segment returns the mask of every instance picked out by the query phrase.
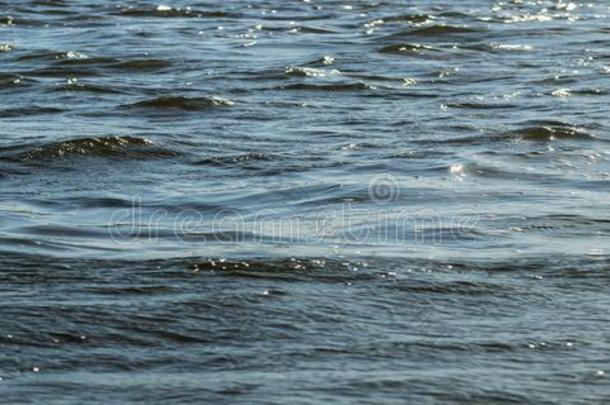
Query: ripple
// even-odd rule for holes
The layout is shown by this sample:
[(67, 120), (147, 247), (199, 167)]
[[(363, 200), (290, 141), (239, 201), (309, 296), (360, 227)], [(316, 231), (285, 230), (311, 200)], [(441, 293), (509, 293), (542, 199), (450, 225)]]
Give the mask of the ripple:
[(406, 54), (411, 55), (416, 55), (420, 54), (425, 51), (432, 51), (435, 49), (426, 45), (416, 44), (397, 44), (395, 45), (389, 45), (382, 48), (377, 51), (381, 53), (394, 54), (398, 54), (402, 55)]
[(193, 165), (216, 166), (222, 167), (227, 166), (233, 166), (237, 164), (241, 164), (253, 161), (268, 161), (273, 160), (274, 157), (270, 154), (258, 152), (253, 152), (249, 153), (236, 155), (215, 157), (208, 158), (194, 162)]
[(83, 53), (75, 51), (60, 52), (44, 50), (45, 51), (37, 51), (29, 52), (24, 55), (19, 56), (17, 59), (19, 61), (82, 61), (89, 59), (87, 55)]
[(159, 71), (167, 68), (171, 66), (173, 63), (164, 59), (135, 59), (133, 60), (129, 60), (116, 63), (109, 66), (108, 67), (112, 69), (128, 72), (148, 72)]
[(335, 59), (333, 56), (327, 55), (321, 58), (317, 59), (314, 60), (305, 64), (304, 65), (304, 66), (311, 67), (323, 67), (327, 66), (332, 65), (335, 63)]
[(590, 134), (579, 128), (563, 124), (558, 125), (551, 123), (548, 125), (537, 125), (521, 128), (514, 131), (512, 133), (522, 139), (532, 141), (550, 141), (558, 139), (560, 140), (564, 139), (585, 140), (596, 140), (597, 138), (591, 134)]
[(88, 68), (87, 66), (59, 66), (49, 66), (28, 71), (23, 73), (30, 76), (43, 77), (54, 77), (58, 78), (75, 77), (93, 77), (100, 76), (100, 74), (97, 70)]
[(279, 88), (282, 90), (312, 91), (329, 92), (347, 92), (354, 91), (373, 90), (374, 87), (365, 83), (357, 82), (359, 83), (343, 83), (321, 84), (312, 84), (302, 83), (286, 85)]
[(103, 66), (109, 64), (115, 63), (119, 60), (117, 58), (104, 56), (94, 56), (96, 57), (74, 58), (68, 58), (60, 59), (54, 62), (55, 65), (68, 66)]
[(36, 52), (25, 55), (18, 58), (19, 61), (47, 61), (51, 62), (56, 66), (86, 66), (97, 67), (127, 72), (153, 72), (162, 70), (172, 66), (172, 62), (164, 59), (154, 58), (128, 59), (124, 59), (108, 56), (90, 56), (77, 52), (69, 51), (71, 52)]
[(80, 92), (87, 92), (101, 94), (119, 94), (124, 92), (118, 89), (113, 88), (109, 86), (103, 85), (98, 85), (86, 83), (81, 82), (75, 79), (69, 79), (68, 83), (55, 87), (53, 91)]
[[(607, 345), (610, 217), (607, 210), (610, 175), (608, 9), (604, 1), (584, 3), (557, 0), (437, 1), (292, 1), (142, 0), (134, 1), (0, 0), (0, 253), (0, 347), (0, 381), (6, 403), (58, 401), (155, 402), (291, 402), (465, 402), (603, 402), (609, 370), (603, 360)], [(381, 182), (392, 186), (387, 200), (375, 192)]]
[(34, 162), (57, 159), (65, 159), (71, 156), (89, 156), (104, 157), (117, 156), (133, 158), (157, 158), (161, 157), (176, 156), (175, 152), (156, 148), (152, 148), (153, 142), (148, 139), (130, 136), (109, 136), (107, 137), (94, 137), (73, 139), (49, 144), (38, 147), (19, 155), (21, 160), (27, 162)]
[(514, 109), (522, 107), (517, 104), (495, 103), (483, 103), (467, 102), (462, 103), (454, 103), (446, 104), (447, 108), (463, 109), (484, 110), (499, 109)]
[(186, 18), (201, 18), (205, 17), (210, 18), (238, 18), (241, 14), (228, 12), (214, 11), (209, 11), (197, 10), (190, 7), (182, 8), (176, 8), (164, 5), (160, 5), (156, 7), (133, 7), (125, 8), (112, 14), (123, 16), (136, 17), (176, 18), (177, 17)]
[(214, 108), (232, 106), (233, 102), (228, 100), (210, 97), (195, 97), (191, 98), (182, 96), (163, 96), (142, 101), (129, 105), (126, 107), (153, 109), (170, 109), (190, 111), (202, 111)]
[(50, 114), (55, 114), (63, 112), (63, 110), (59, 108), (51, 107), (47, 107), (32, 105), (34, 106), (13, 108), (2, 110), (0, 110), (0, 118), (9, 118), (16, 117), (37, 115)]
[(216, 273), (225, 276), (274, 280), (298, 281), (317, 280), (331, 283), (344, 282), (350, 280), (364, 280), (377, 278), (374, 274), (360, 273), (349, 272), (348, 262), (339, 262), (335, 260), (327, 260), (323, 258), (298, 258), (267, 260), (256, 259), (240, 260), (227, 260), (223, 258), (210, 258), (195, 263), (190, 266), (191, 271), (195, 273)]
[(397, 15), (385, 17), (382, 18), (383, 21), (388, 22), (408, 23), (412, 24), (416, 23), (417, 24), (424, 23), (434, 18), (433, 16), (426, 14), (405, 14), (401, 15)]
[(392, 36), (422, 36), (431, 37), (446, 36), (467, 34), (481, 33), (485, 31), (483, 29), (473, 28), (462, 26), (440, 25), (433, 25), (413, 30), (395, 34)]
[[(559, 140), (595, 141), (600, 142), (606, 142), (605, 139), (597, 137), (581, 128), (555, 121), (532, 121), (523, 125), (516, 129), (504, 132), (482, 133), (482, 134), (459, 137), (439, 139), (435, 139), (434, 143), (438, 144), (457, 145), (465, 146), (470, 145), (496, 145), (496, 147), (502, 144), (507, 147), (514, 148), (518, 147), (520, 141), (541, 142), (549, 142)], [(511, 109), (511, 105), (503, 105), (496, 107), (492, 105), (486, 106), (463, 106), (460, 105), (452, 107), (457, 108), (492, 109), (497, 108), (502, 109)]]
[(19, 87), (32, 83), (34, 81), (31, 79), (27, 79), (23, 76), (18, 74), (4, 73), (0, 73), (0, 89)]

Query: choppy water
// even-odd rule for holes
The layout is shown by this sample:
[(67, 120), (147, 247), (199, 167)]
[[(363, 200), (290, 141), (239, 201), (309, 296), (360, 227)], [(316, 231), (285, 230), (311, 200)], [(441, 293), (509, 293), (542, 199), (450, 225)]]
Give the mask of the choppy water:
[(610, 5), (605, 1), (295, 1), (128, 1), (2, 0), (0, 4), (0, 391), (2, 402), (186, 402), (297, 403), (342, 402), (585, 403), (610, 401), (609, 332), (610, 143), (608, 109), (610, 98)]

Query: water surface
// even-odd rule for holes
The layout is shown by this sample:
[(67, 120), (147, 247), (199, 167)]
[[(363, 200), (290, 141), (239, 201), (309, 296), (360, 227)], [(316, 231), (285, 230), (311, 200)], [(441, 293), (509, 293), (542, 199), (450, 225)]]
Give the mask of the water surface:
[(179, 402), (304, 403), (337, 402), (498, 403), (601, 403), (610, 400), (608, 359), (610, 198), (609, 74), (610, 8), (606, 2), (520, 1), (293, 1), (25, 1), (1, 0), (0, 9), (0, 393), (6, 402)]

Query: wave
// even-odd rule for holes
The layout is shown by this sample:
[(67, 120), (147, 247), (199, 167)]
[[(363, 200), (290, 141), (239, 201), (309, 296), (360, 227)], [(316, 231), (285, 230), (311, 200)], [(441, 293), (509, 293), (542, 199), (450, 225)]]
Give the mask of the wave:
[(63, 112), (63, 110), (58, 108), (37, 106), (33, 105), (34, 106), (12, 108), (3, 110), (0, 110), (0, 118), (12, 118), (17, 117), (37, 115), (50, 114), (55, 114)]
[(76, 51), (59, 52), (55, 51), (45, 50), (30, 52), (15, 59), (21, 62), (33, 62), (37, 61), (42, 62), (49, 62), (57, 66), (77, 66), (100, 67), (129, 72), (148, 71), (158, 71), (173, 65), (170, 61), (164, 59), (154, 58), (129, 59), (125, 60), (119, 58), (107, 56), (92, 56)]
[(84, 83), (73, 80), (68, 83), (63, 85), (58, 86), (52, 90), (55, 91), (80, 92), (88, 92), (100, 94), (119, 94), (124, 92), (109, 86), (96, 85)]
[(370, 90), (374, 89), (374, 87), (365, 83), (357, 82), (359, 83), (343, 83), (321, 84), (312, 84), (302, 83), (286, 85), (279, 88), (282, 90), (292, 90), (313, 91), (332, 92), (355, 91)]
[(440, 25), (433, 25), (428, 27), (422, 28), (410, 32), (411, 35), (434, 36), (445, 35), (460, 34), (479, 33), (484, 31), (482, 29), (466, 27), (462, 26)]
[(171, 62), (164, 59), (133, 59), (135, 60), (120, 61), (116, 63), (107, 66), (112, 69), (124, 71), (129, 72), (139, 72), (158, 71), (169, 67), (173, 64)]
[(292, 66), (291, 66), (286, 68), (285, 72), (287, 76), (294, 77), (321, 77), (332, 76), (340, 74), (339, 70), (334, 69), (328, 70), (320, 68)]
[(458, 35), (478, 33), (485, 32), (481, 29), (461, 26), (441, 25), (434, 25), (407, 31), (402, 31), (385, 37), (386, 39), (397, 38), (408, 36), (414, 36), (433, 37)]
[(268, 161), (273, 160), (273, 156), (265, 153), (255, 152), (250, 153), (235, 155), (215, 157), (212, 157), (197, 161), (192, 164), (196, 165), (215, 166), (221, 167), (228, 166), (233, 166), (237, 164), (241, 164), (246, 163), (252, 161)]
[(426, 14), (406, 14), (402, 15), (396, 15), (380, 18), (385, 22), (407, 23), (418, 24), (426, 22), (434, 18), (433, 16)]
[(231, 101), (218, 98), (206, 97), (195, 97), (191, 98), (182, 96), (163, 96), (142, 101), (129, 105), (126, 107), (139, 108), (162, 109), (175, 109), (189, 111), (197, 111), (220, 107), (225, 107), (233, 105)]
[(205, 17), (210, 18), (239, 18), (242, 14), (217, 11), (206, 11), (193, 9), (189, 7), (185, 8), (177, 8), (160, 5), (156, 7), (142, 7), (138, 8), (134, 7), (130, 7), (122, 9), (112, 14), (116, 15), (134, 17), (146, 17), (169, 18), (175, 17), (190, 18), (201, 18)]
[[(567, 140), (590, 141), (605, 142), (605, 139), (599, 138), (581, 128), (571, 125), (559, 122), (551, 121), (535, 121), (522, 123), (519, 128), (508, 131), (496, 133), (489, 133), (453, 138), (441, 139), (437, 138), (432, 141), (426, 140), (420, 142), (429, 142), (450, 145), (470, 145), (505, 144), (513, 148), (517, 148), (520, 141), (539, 142), (549, 142), (559, 140)], [(457, 108), (490, 109), (505, 109), (516, 108), (509, 104), (493, 105), (475, 105), (450, 105), (450, 107)]]
[(301, 33), (316, 34), (335, 34), (338, 32), (320, 28), (315, 27), (305, 26), (300, 26), (293, 29)]
[(31, 76), (42, 77), (47, 77), (60, 78), (64, 79), (67, 77), (93, 77), (100, 76), (100, 73), (96, 70), (89, 67), (83, 66), (48, 66), (43, 68), (35, 69), (30, 71), (24, 72)]
[(65, 58), (60, 58), (54, 62), (58, 65), (66, 65), (70, 66), (79, 65), (90, 66), (103, 65), (115, 63), (118, 63), (118, 59), (113, 57), (109, 57), (97, 56), (91, 57), (85, 56), (87, 57)]
[(25, 86), (23, 85), (31, 84), (34, 80), (24, 77), (18, 74), (6, 73), (0, 73), (0, 89), (4, 89)]
[(147, 72), (158, 71), (169, 67), (173, 64), (165, 59), (151, 58), (124, 60), (112, 57), (105, 57), (95, 56), (97, 57), (75, 58), (62, 58), (55, 63), (61, 65), (73, 66), (74, 65), (84, 65), (88, 66), (99, 67), (128, 72)]
[(34, 162), (58, 159), (64, 159), (71, 156), (88, 156), (105, 157), (118, 156), (134, 158), (160, 158), (178, 155), (173, 151), (153, 147), (153, 142), (144, 138), (129, 136), (108, 136), (106, 137), (91, 137), (74, 139), (43, 145), (17, 155), (17, 159), (24, 162)]
[(511, 109), (520, 108), (520, 106), (516, 104), (507, 104), (493, 103), (487, 104), (471, 102), (466, 102), (464, 103), (454, 103), (446, 104), (446, 107), (450, 108), (459, 109), (472, 109), (477, 110), (498, 109)]
[(385, 46), (377, 51), (381, 53), (394, 54), (405, 54), (416, 55), (421, 53), (425, 51), (435, 51), (435, 49), (431, 47), (425, 45), (417, 44), (397, 44)]
[(283, 259), (279, 258), (268, 260), (263, 259), (231, 260), (207, 258), (209, 259), (196, 262), (190, 265), (191, 271), (195, 273), (204, 272), (219, 273), (225, 276), (247, 278), (270, 279), (301, 281), (313, 280), (324, 281), (332, 283), (356, 280), (367, 280), (379, 278), (376, 274), (362, 272), (358, 273), (348, 271), (347, 263), (321, 258), (287, 258)]
[(543, 122), (536, 125), (528, 126), (518, 129), (512, 132), (512, 135), (524, 140), (535, 141), (549, 141), (559, 139), (588, 140), (594, 140), (598, 139), (593, 135), (579, 128), (558, 122)]
[(19, 56), (16, 60), (21, 62), (30, 61), (43, 61), (72, 62), (78, 62), (91, 61), (96, 59), (90, 58), (86, 55), (82, 53), (74, 51), (61, 52), (48, 50), (38, 50), (36, 51), (29, 52), (24, 55)]

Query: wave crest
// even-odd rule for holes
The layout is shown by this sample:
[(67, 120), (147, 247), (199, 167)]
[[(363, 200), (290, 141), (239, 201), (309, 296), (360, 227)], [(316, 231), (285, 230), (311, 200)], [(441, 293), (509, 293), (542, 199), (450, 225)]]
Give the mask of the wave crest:
[(67, 157), (76, 155), (104, 157), (105, 156), (128, 155), (141, 158), (150, 157), (164, 157), (176, 155), (175, 152), (157, 148), (152, 148), (153, 142), (144, 138), (129, 136), (108, 136), (106, 137), (92, 137), (75, 139), (44, 145), (36, 148), (20, 155), (20, 160), (26, 162), (54, 159), (62, 159)]
[(165, 109), (175, 109), (189, 111), (197, 111), (220, 107), (225, 107), (233, 105), (232, 101), (217, 98), (207, 97), (196, 97), (190, 98), (182, 96), (163, 96), (142, 101), (130, 105), (127, 107), (140, 108)]

